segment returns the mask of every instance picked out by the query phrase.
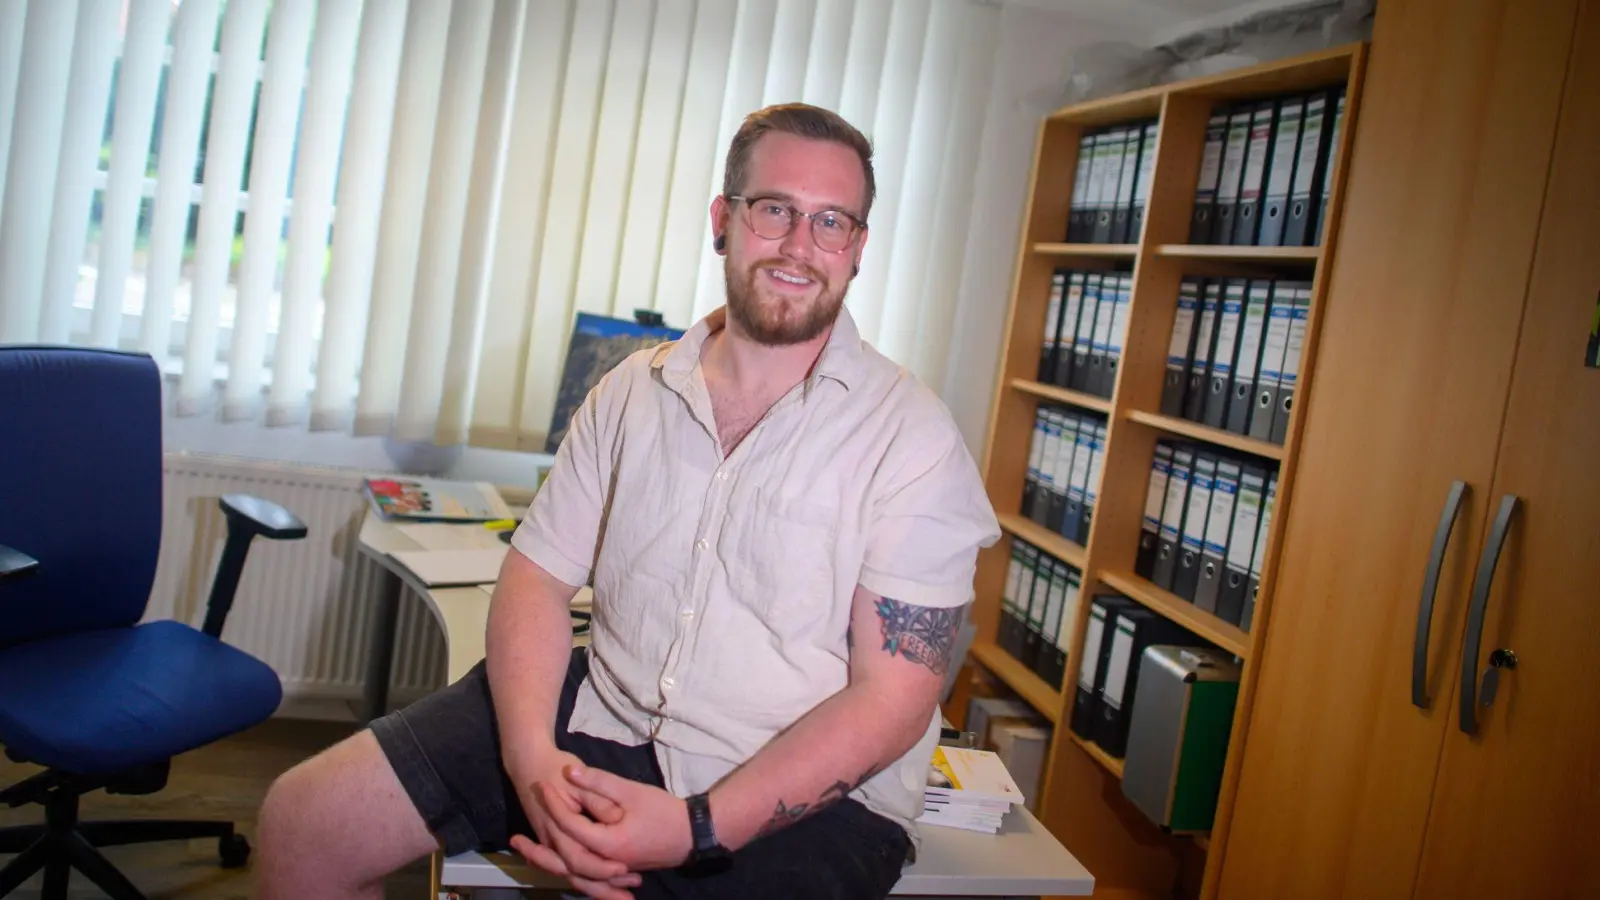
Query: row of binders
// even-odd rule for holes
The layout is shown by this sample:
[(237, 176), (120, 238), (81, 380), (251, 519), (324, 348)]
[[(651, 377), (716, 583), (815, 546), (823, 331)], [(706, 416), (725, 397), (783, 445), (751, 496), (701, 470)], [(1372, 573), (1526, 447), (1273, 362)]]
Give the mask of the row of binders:
[(1069, 209), (1068, 229), (1064, 239), (1069, 243), (1125, 244), (1138, 242), (1151, 191), (1158, 129), (1158, 121), (1151, 119), (1087, 131), (1081, 136)]
[(1023, 516), (1077, 544), (1086, 545), (1104, 470), (1108, 423), (1103, 415), (1078, 412), (1074, 408), (1053, 404), (1040, 404), (1037, 409), (1021, 506)]
[(1093, 596), (1079, 662), (1076, 694), (1069, 728), (1080, 737), (1094, 742), (1111, 757), (1122, 758), (1127, 754), (1130, 721), (1140, 678), (1140, 660), (1150, 646), (1211, 647), (1206, 641), (1123, 595), (1107, 592)]
[(1189, 243), (1271, 246), (1313, 246), (1320, 242), (1345, 104), (1344, 87), (1303, 94), (1240, 102), (1214, 110), (1208, 124), (1190, 226)]
[(1132, 288), (1132, 273), (1058, 269), (1053, 273), (1043, 332), (1044, 336), (1036, 379), (1041, 382), (1109, 399), (1113, 393), (1128, 331)]
[(1017, 538), (1012, 540), (1011, 557), (1002, 598), (1002, 612), (996, 633), (999, 646), (1058, 690), (1063, 680), (1082, 582), (1081, 571), (1027, 542)]
[(1285, 439), (1299, 372), (1312, 295), (1309, 281), (1233, 278), (1184, 278), (1180, 284), (1176, 315), (1170, 338), (1160, 412), (1280, 445)]
[(1152, 463), (1135, 566), (1137, 574), (1226, 621), (1250, 630), (1278, 480), (1277, 470), (1216, 448), (1179, 441), (1157, 441)]

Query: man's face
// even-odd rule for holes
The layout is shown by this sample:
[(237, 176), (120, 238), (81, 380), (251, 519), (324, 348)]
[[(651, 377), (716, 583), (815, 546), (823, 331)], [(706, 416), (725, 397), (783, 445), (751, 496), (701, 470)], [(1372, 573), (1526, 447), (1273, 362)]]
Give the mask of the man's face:
[[(766, 239), (749, 228), (747, 201), (728, 202), (719, 196), (713, 204), (713, 215), (726, 239), (727, 312), (745, 334), (759, 343), (774, 346), (802, 343), (821, 334), (837, 317), (867, 236), (863, 229), (842, 252), (826, 252), (812, 239), (812, 218), (798, 218), (787, 237)], [(741, 197), (772, 199), (807, 214), (834, 209), (859, 217), (866, 187), (862, 165), (854, 150), (836, 142), (807, 139), (784, 133), (767, 133), (753, 147)]]

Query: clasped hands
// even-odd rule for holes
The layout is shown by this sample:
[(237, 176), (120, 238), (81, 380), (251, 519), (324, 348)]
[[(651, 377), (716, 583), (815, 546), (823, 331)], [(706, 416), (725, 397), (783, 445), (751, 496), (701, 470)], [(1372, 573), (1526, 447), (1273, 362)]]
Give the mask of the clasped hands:
[(510, 841), (512, 849), (539, 868), (566, 879), (595, 900), (631, 900), (631, 889), (641, 884), (640, 872), (678, 866), (686, 860), (693, 846), (685, 801), (658, 787), (634, 781), (587, 766), (572, 754), (558, 751), (548, 756), (516, 789), (536, 836), (514, 835)]

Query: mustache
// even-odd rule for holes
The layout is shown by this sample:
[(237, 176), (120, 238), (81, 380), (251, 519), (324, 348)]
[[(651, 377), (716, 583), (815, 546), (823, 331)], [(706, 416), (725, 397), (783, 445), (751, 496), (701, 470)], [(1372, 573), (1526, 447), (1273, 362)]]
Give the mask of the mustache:
[(757, 262), (748, 267), (748, 271), (753, 274), (756, 270), (767, 268), (774, 268), (794, 271), (798, 271), (801, 275), (820, 284), (827, 284), (828, 280), (820, 271), (808, 265), (779, 258), (769, 258)]

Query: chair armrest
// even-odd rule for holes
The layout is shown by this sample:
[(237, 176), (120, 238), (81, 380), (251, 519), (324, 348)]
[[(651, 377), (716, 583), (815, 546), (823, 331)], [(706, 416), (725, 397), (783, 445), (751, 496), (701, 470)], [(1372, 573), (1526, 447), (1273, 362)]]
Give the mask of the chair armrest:
[(38, 561), (19, 550), (0, 544), (0, 581), (5, 581), (33, 573), (39, 566)]
[(227, 538), (214, 578), (203, 628), (204, 633), (219, 639), (233, 602), (251, 541), (257, 535), (273, 540), (297, 540), (307, 536), (306, 525), (283, 507), (262, 498), (241, 494), (223, 495), (218, 501), (228, 522)]
[(245, 529), (252, 535), (259, 535), (272, 540), (294, 540), (304, 538), (307, 534), (307, 528), (301, 521), (282, 506), (262, 498), (243, 494), (231, 494), (220, 497), (220, 504), (229, 522), (230, 533), (235, 526)]

